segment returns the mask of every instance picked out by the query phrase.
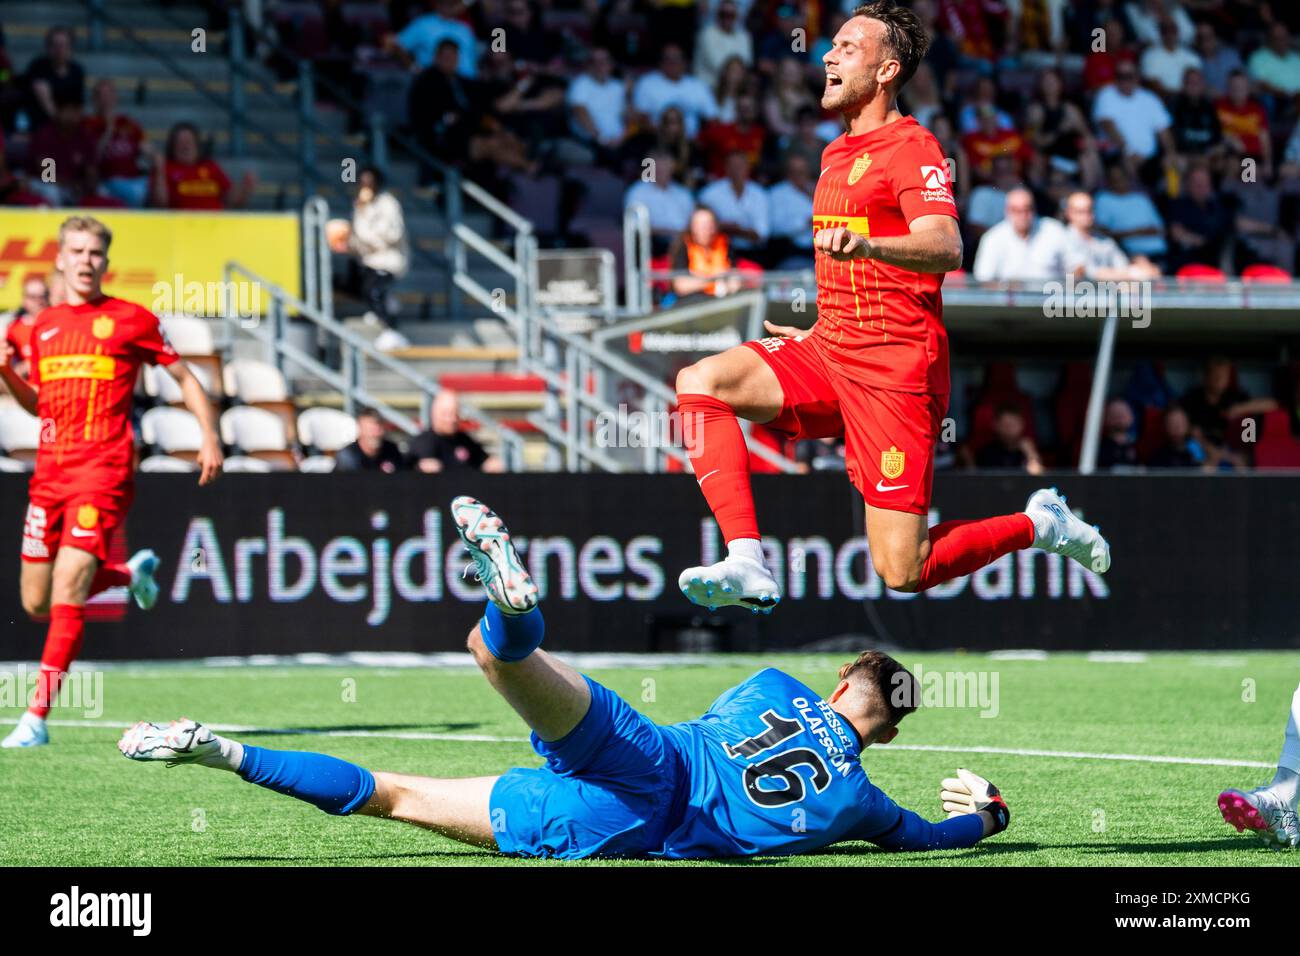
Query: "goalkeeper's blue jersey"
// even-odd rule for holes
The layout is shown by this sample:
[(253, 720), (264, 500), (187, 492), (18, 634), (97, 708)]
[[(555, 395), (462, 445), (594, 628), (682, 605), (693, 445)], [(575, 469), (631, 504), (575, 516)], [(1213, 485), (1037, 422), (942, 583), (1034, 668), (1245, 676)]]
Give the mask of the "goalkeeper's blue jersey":
[(681, 756), (686, 774), (679, 785), (689, 788), (681, 816), (655, 855), (676, 858), (764, 853), (798, 853), (849, 839), (871, 840), (885, 846), (915, 848), (968, 845), (978, 838), (978, 828), (935, 825), (900, 807), (871, 782), (859, 761), (861, 745), (855, 730), (815, 692), (789, 675), (770, 667), (723, 693), (701, 718), (662, 728)]

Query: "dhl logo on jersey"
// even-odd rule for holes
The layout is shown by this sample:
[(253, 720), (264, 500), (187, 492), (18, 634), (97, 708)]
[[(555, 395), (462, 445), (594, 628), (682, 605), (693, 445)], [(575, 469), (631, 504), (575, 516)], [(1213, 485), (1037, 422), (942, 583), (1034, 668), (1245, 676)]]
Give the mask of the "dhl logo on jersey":
[(54, 356), (42, 357), (39, 362), (39, 375), (42, 383), (67, 379), (79, 379), (112, 380), (115, 374), (115, 361), (112, 356), (87, 354), (70, 354)]
[(818, 232), (824, 229), (832, 229), (840, 227), (846, 228), (864, 237), (870, 236), (868, 217), (864, 216), (823, 215), (819, 216), (814, 212), (813, 223), (814, 238)]

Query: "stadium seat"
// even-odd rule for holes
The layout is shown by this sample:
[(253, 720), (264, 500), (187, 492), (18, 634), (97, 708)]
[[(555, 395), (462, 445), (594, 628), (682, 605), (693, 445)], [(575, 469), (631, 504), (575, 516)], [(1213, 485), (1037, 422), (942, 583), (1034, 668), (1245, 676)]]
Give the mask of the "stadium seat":
[(272, 412), (251, 406), (236, 406), (223, 413), (220, 419), (221, 438), (224, 443), (250, 455), (267, 452), (283, 452), (289, 448), (288, 438), (282, 420)]
[(1292, 275), (1285, 270), (1272, 264), (1259, 263), (1247, 267), (1243, 270), (1241, 276), (1244, 282), (1259, 284), (1290, 284), (1293, 280)]
[(284, 375), (279, 369), (269, 363), (251, 359), (235, 359), (228, 363), (223, 370), (224, 389), (227, 396), (244, 404), (255, 406), (275, 414), (283, 422), (287, 439), (291, 443), (296, 440), (297, 407), (290, 398), (289, 388)]
[(379, 2), (345, 2), (340, 5), (339, 13), (359, 43), (375, 46), (379, 46), (384, 35), (391, 31), (391, 23), (386, 5)]
[(152, 473), (188, 473), (196, 470), (194, 463), (183, 459), (167, 455), (152, 455), (140, 461), (138, 468), (139, 472)]
[(161, 319), (161, 326), (166, 337), (176, 351), (183, 356), (198, 356), (215, 354), (215, 345), (210, 325), (205, 320), (188, 316), (169, 316)]
[(143, 414), (140, 421), (141, 437), (146, 444), (166, 454), (186, 456), (192, 461), (202, 446), (202, 428), (197, 418), (186, 409), (163, 406), (149, 409)]
[(334, 472), (336, 464), (335, 459), (328, 455), (313, 455), (305, 458), (299, 462), (298, 468), (299, 472), (317, 474)]
[(306, 448), (311, 448), (323, 453), (332, 454), (355, 441), (357, 436), (357, 429), (355, 419), (345, 413), (336, 409), (320, 407), (306, 409), (298, 416), (298, 435), (300, 443)]
[(14, 458), (0, 456), (0, 473), (23, 473), (31, 470), (31, 463), (22, 461)]
[(1223, 284), (1227, 282), (1227, 276), (1223, 271), (1211, 266), (1193, 263), (1181, 267), (1176, 274), (1177, 279), (1183, 282), (1193, 282), (1211, 284)]
[(40, 444), (40, 421), (17, 405), (0, 407), (0, 449), (4, 450), (9, 457), (23, 461), (34, 461)]
[[(145, 365), (144, 370), (143, 381), (145, 393), (149, 396), (157, 399), (164, 404), (179, 407), (185, 403), (180, 386), (165, 367)], [(203, 367), (190, 364), (190, 369), (202, 386), (209, 397), (215, 404), (220, 394), (212, 377), (211, 371)]]
[(1257, 469), (1264, 470), (1300, 468), (1300, 441), (1292, 434), (1290, 412), (1285, 409), (1279, 409), (1265, 414), (1261, 423), (1254, 450), (1254, 462)]
[(269, 473), (275, 470), (270, 462), (262, 459), (248, 456), (236, 455), (225, 459), (223, 463), (223, 471), (233, 473)]
[(264, 402), (282, 402), (288, 399), (289, 391), (284, 375), (273, 365), (258, 360), (241, 358), (230, 361), (223, 369), (223, 382), (226, 395), (247, 404), (256, 404)]

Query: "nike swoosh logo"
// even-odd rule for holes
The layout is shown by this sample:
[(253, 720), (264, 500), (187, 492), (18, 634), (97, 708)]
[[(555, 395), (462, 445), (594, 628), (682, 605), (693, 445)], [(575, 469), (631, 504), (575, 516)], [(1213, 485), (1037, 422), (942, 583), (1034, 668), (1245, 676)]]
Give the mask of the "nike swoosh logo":
[(703, 476), (697, 479), (697, 484), (702, 485), (703, 481), (709, 477), (713, 474), (717, 473), (721, 469), (714, 469)]
[(908, 485), (884, 486), (883, 479), (877, 482), (876, 489), (879, 492), (886, 492), (903, 489)]
[(60, 330), (56, 327), (42, 332), (38, 337), (41, 341), (45, 341), (57, 334)]
[(79, 527), (74, 527), (71, 531), (72, 536), (84, 538), (89, 537), (95, 537), (96, 531), (84, 529)]

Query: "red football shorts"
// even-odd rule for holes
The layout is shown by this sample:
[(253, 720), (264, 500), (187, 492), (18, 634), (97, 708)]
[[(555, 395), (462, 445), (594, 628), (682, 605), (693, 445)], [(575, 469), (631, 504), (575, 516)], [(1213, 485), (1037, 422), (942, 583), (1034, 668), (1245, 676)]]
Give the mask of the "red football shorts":
[(31, 489), (23, 532), (21, 556), (24, 561), (47, 562), (53, 560), (60, 547), (69, 546), (92, 553), (101, 563), (107, 560), (113, 536), (124, 520), (133, 498), (133, 490), (115, 493), (102, 491), (72, 493), (57, 497), (43, 495), (38, 489)]
[(948, 403), (948, 395), (904, 392), (877, 388), (847, 378), (828, 362), (817, 339), (810, 336), (801, 339), (769, 338), (744, 343), (762, 357), (776, 375), (784, 393), (781, 413), (766, 426), (796, 439), (844, 436), (848, 477), (869, 505), (883, 509), (918, 514), (927, 513), (931, 498), (934, 451)]

